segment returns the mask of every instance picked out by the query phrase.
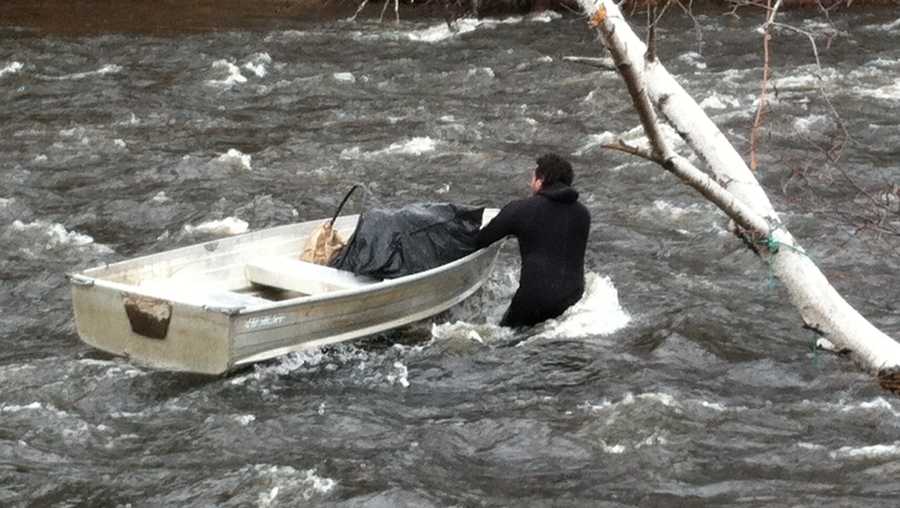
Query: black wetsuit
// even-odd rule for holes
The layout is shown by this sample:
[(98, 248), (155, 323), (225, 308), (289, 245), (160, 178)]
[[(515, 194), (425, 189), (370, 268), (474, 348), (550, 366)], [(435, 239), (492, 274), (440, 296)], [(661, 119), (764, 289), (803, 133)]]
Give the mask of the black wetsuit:
[(505, 206), (493, 220), (481, 230), (477, 238), (478, 248), (484, 247), (508, 235), (514, 235), (518, 240), (522, 263), (519, 286), (500, 324), (508, 327), (529, 326), (560, 315), (569, 307), (580, 299), (584, 290), (584, 257), (590, 224), (590, 215), (586, 207), (577, 201), (578, 192), (569, 186), (558, 183), (539, 191), (529, 198), (514, 201)]

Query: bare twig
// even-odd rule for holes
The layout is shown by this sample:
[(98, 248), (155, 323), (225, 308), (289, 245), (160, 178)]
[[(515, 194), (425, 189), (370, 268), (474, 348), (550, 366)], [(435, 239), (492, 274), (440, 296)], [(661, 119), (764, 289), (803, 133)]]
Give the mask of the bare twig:
[(651, 152), (628, 144), (621, 140), (617, 140), (617, 142), (613, 144), (605, 144), (600, 146), (602, 148), (619, 151), (648, 160), (648, 161), (657, 163), (660, 161), (654, 158)]
[(751, 131), (750, 152), (750, 170), (756, 171), (758, 164), (757, 154), (759, 143), (759, 131), (765, 118), (767, 107), (767, 96), (768, 84), (771, 73), (769, 43), (771, 39), (771, 28), (778, 11), (782, 4), (782, 0), (776, 0), (775, 6), (772, 6), (772, 0), (767, 0), (768, 17), (763, 27), (763, 47), (764, 51), (763, 74), (761, 82), (761, 88), (757, 111)]
[(656, 11), (656, 4), (652, 3), (648, 8), (647, 15), (648, 28), (647, 39), (647, 51), (645, 57), (647, 61), (652, 62), (656, 60), (656, 31), (655, 31), (657, 20), (655, 15)]
[(592, 66), (606, 70), (615, 71), (616, 69), (615, 65), (610, 59), (606, 58), (571, 56), (564, 56), (562, 60)]
[[(698, 19), (694, 15), (692, 10), (693, 0), (689, 0), (686, 4), (679, 0), (676, 0), (674, 3), (679, 6), (684, 14), (689, 17), (694, 25), (697, 36), (697, 45), (698, 53), (702, 53), (703, 43), (704, 45), (702, 25)], [(671, 2), (664, 4), (664, 9), (668, 7)]]
[(364, 9), (368, 2), (368, 0), (362, 0), (362, 1), (353, 15), (347, 20), (351, 21), (355, 21), (358, 16), (363, 9)]

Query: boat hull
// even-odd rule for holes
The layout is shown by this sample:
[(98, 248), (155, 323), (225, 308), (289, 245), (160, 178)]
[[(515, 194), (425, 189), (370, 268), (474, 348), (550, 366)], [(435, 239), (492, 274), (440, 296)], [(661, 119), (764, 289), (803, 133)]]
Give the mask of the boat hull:
[[(314, 221), (256, 232), (131, 260), (70, 275), (75, 322), (79, 337), (90, 346), (154, 368), (217, 375), (239, 366), (312, 347), (355, 339), (415, 322), (443, 312), (473, 294), (487, 280), (500, 248), (499, 243), (443, 266), (406, 277), (381, 281), (366, 281), (313, 294), (298, 294), (278, 300), (268, 300), (249, 293), (256, 285), (249, 279), (247, 266), (265, 256), (296, 256), (307, 236), (322, 221)], [(353, 230), (357, 217), (341, 217), (336, 226), (347, 234)]]

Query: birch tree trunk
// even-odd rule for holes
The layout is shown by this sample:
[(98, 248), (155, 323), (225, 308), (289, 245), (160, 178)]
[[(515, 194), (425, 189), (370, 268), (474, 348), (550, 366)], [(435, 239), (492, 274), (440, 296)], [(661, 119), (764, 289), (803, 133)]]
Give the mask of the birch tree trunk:
[[(651, 145), (651, 153), (640, 153), (634, 148), (625, 150), (655, 161), (699, 191), (754, 237), (763, 240), (760, 254), (787, 290), (806, 327), (815, 330), (838, 348), (851, 350), (856, 360), (878, 377), (882, 387), (900, 393), (900, 343), (883, 333), (862, 316), (840, 296), (783, 225), (766, 194), (743, 159), (699, 106), (666, 70), (631, 29), (615, 3), (610, 0), (579, 0), (579, 4), (599, 31), (628, 87)], [(659, 133), (654, 108), (676, 130), (712, 173), (712, 178), (672, 152)]]

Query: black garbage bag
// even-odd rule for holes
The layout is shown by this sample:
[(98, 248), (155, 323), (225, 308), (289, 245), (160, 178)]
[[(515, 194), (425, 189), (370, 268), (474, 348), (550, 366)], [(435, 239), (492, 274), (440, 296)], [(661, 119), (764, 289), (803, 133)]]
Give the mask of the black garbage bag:
[(468, 207), (445, 203), (418, 203), (405, 206), (399, 209), (374, 209), (364, 212), (360, 217), (354, 233), (340, 253), (329, 263), (332, 267), (376, 278), (395, 278), (427, 270), (458, 259), (476, 251), (475, 240), (482, 222), (483, 208)]

